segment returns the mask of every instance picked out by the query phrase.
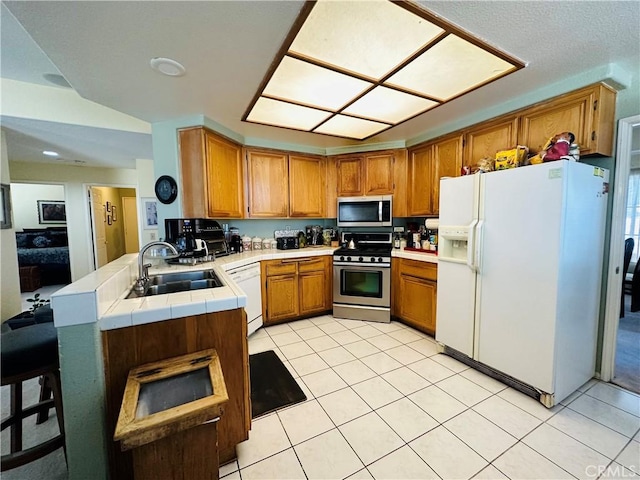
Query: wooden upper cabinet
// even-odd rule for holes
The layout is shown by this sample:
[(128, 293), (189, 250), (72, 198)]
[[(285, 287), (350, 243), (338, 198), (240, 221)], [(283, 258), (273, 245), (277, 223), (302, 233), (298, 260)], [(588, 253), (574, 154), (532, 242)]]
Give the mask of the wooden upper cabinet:
[(365, 184), (364, 195), (374, 195), (393, 194), (394, 188), (393, 170), (394, 161), (394, 157), (393, 153), (383, 153), (385, 154), (365, 155)]
[(439, 214), (439, 193), (440, 179), (443, 177), (455, 177), (460, 175), (462, 164), (463, 140), (463, 136), (459, 134), (445, 138), (433, 144), (434, 171), (433, 174), (432, 197), (432, 214)]
[(248, 216), (252, 218), (275, 217), (287, 217), (289, 209), (288, 176), (288, 158), (287, 154), (253, 150), (246, 150), (247, 164)]
[(498, 151), (514, 148), (518, 143), (518, 117), (510, 117), (493, 122), (480, 124), (476, 127), (465, 131), (464, 166), (474, 166), (483, 158), (490, 158), (495, 159), (495, 156)]
[(321, 218), (326, 215), (327, 192), (325, 183), (326, 175), (326, 160), (322, 157), (310, 157), (289, 155), (289, 217), (312, 217)]
[(523, 112), (521, 118), (519, 140), (520, 144), (528, 146), (531, 153), (537, 153), (543, 149), (548, 139), (559, 133), (567, 131), (571, 132), (576, 136), (575, 141), (580, 146), (581, 154), (599, 154), (608, 156), (612, 155), (613, 137), (613, 125), (616, 93), (606, 85), (597, 84), (566, 94), (543, 103)]
[(337, 168), (338, 160), (334, 157), (326, 157), (326, 198), (327, 198), (326, 205), (326, 218), (337, 218), (337, 182), (338, 173)]
[(432, 145), (427, 145), (414, 150), (409, 150), (408, 165), (408, 179), (407, 183), (408, 187), (407, 212), (408, 216), (419, 216), (430, 215), (432, 211), (432, 196), (433, 174), (434, 170), (433, 166), (434, 158)]
[(183, 217), (222, 218), (242, 218), (244, 210), (243, 175), (243, 166), (241, 154), (241, 146), (213, 133), (202, 127), (196, 127), (179, 130), (179, 151), (182, 182)]
[(342, 158), (338, 160), (337, 167), (337, 197), (354, 196), (362, 196), (364, 192), (363, 184), (364, 162), (364, 157), (358, 156), (359, 157)]

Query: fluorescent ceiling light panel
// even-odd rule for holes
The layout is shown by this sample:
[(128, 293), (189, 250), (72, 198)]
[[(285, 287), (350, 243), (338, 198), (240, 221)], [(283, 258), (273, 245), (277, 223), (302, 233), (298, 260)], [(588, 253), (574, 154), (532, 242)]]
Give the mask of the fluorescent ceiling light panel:
[(473, 44), (454, 35), (450, 35), (437, 44), (389, 79), (388, 83), (443, 100), (446, 100), (487, 82), (515, 68), (512, 64)]
[(315, 106), (334, 111), (339, 109), (374, 84), (302, 61), (285, 56), (264, 90), (263, 95), (270, 96), (310, 106)]
[(331, 113), (319, 110), (270, 99), (266, 98), (259, 98), (247, 119), (253, 122), (302, 130), (310, 130), (328, 117)]
[(246, 121), (362, 140), (436, 107), (447, 101), (524, 67), (524, 63), (488, 45), (417, 4), (407, 0), (319, 0), (306, 2), (298, 19), (243, 117)]
[(331, 135), (348, 137), (356, 139), (362, 139), (375, 134), (389, 127), (389, 125), (367, 120), (340, 115), (336, 115), (315, 129), (314, 132), (327, 134)]
[(346, 113), (395, 124), (414, 116), (435, 106), (439, 105), (439, 103), (382, 86), (378, 86), (348, 107), (343, 111)]
[(348, 71), (379, 80), (444, 31), (443, 29), (408, 11), (386, 0), (364, 1), (334, 1), (326, 0), (317, 2), (291, 46), (290, 51)]

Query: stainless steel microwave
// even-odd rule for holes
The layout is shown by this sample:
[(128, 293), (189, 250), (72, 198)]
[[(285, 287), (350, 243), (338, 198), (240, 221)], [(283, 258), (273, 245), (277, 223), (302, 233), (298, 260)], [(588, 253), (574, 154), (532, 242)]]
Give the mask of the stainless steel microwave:
[(340, 227), (359, 227), (392, 226), (392, 195), (379, 196), (345, 197), (339, 197), (337, 201), (337, 225)]

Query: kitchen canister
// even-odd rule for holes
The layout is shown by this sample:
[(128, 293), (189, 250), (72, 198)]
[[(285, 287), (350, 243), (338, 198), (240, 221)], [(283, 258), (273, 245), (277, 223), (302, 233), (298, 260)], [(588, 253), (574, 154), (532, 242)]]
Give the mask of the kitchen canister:
[(262, 242), (262, 249), (265, 250), (271, 249), (271, 239), (267, 238), (264, 238)]
[(252, 242), (251, 237), (247, 236), (242, 236), (243, 251), (247, 252), (252, 250)]
[(273, 249), (273, 250), (277, 249), (277, 241), (274, 237), (274, 239), (271, 239), (271, 249)]
[(262, 239), (259, 237), (254, 237), (252, 240), (252, 250), (256, 251), (262, 249)]

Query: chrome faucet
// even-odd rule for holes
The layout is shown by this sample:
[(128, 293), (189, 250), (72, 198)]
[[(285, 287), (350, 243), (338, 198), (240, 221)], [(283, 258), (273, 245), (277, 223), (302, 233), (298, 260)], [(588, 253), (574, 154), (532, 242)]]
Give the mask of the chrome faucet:
[(152, 264), (144, 264), (144, 256), (149, 249), (153, 247), (164, 247), (169, 249), (173, 255), (178, 256), (179, 254), (175, 246), (167, 242), (161, 241), (152, 241), (141, 248), (138, 258), (138, 278), (133, 289), (139, 294), (144, 293), (146, 285), (149, 279), (148, 269)]

